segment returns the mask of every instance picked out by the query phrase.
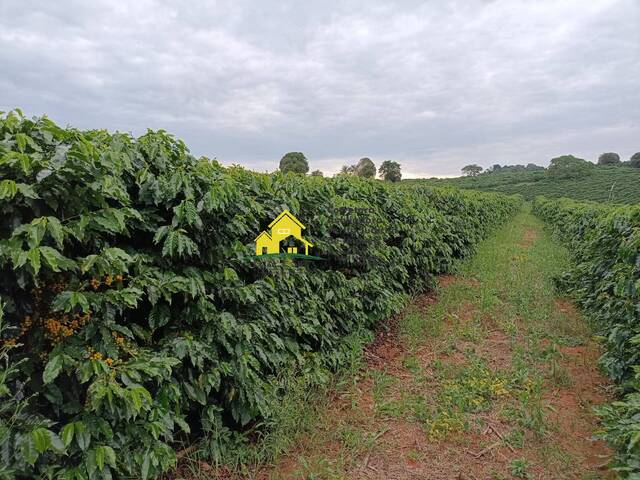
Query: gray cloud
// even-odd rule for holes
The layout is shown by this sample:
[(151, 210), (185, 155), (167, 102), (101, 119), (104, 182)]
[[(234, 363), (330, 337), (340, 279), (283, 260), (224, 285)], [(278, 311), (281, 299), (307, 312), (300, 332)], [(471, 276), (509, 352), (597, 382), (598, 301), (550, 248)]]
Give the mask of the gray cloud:
[(258, 170), (274, 170), (281, 155), (290, 149), (306, 152), (312, 166), (331, 173), (365, 155), (378, 163), (386, 159), (400, 160), (407, 175), (454, 175), (466, 163), (546, 163), (553, 156), (570, 152), (593, 160), (603, 151), (617, 151), (625, 158), (640, 148), (640, 3), (636, 0), (479, 0), (386, 2), (382, 0), (326, 2), (197, 1), (142, 0), (135, 2), (61, 0), (57, 2), (5, 0), (0, 5), (0, 110), (22, 107), (29, 115), (47, 114), (54, 120), (83, 128), (103, 127), (141, 134), (148, 128), (165, 128), (185, 140), (195, 154), (219, 158), (224, 163), (241, 163)]

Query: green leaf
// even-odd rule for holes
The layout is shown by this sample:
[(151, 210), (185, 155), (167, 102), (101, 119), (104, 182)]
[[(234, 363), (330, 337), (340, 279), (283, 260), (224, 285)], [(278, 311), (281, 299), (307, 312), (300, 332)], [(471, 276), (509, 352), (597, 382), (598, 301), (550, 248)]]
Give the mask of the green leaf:
[(79, 305), (83, 311), (83, 312), (87, 312), (89, 309), (89, 304), (87, 299), (84, 294), (83, 294), (79, 292), (72, 292), (71, 299), (70, 297), (70, 302), (73, 306), (74, 307)]
[(65, 446), (69, 446), (71, 443), (73, 439), (74, 435), (74, 423), (69, 423), (63, 427), (60, 433), (61, 438)]
[(50, 431), (51, 441), (51, 448), (57, 453), (64, 453), (66, 450), (65, 446), (63, 442), (59, 436), (53, 432)]
[(96, 214), (92, 215), (91, 220), (105, 231), (109, 233), (120, 233), (124, 231), (126, 227), (126, 217), (124, 211), (114, 208), (107, 208)]
[(139, 391), (135, 389), (131, 389), (129, 393), (129, 395), (136, 413), (140, 411), (142, 407), (142, 396)]
[(53, 381), (58, 376), (62, 369), (63, 363), (63, 359), (62, 355), (56, 355), (48, 361), (43, 373), (43, 383), (47, 384)]
[(223, 273), (225, 281), (230, 282), (235, 282), (239, 279), (237, 274), (234, 269), (230, 268), (224, 268)]
[(31, 432), (31, 437), (33, 441), (35, 449), (40, 453), (44, 452), (51, 446), (52, 442), (51, 432), (44, 428), (37, 428)]
[(17, 193), (17, 189), (16, 182), (12, 180), (2, 180), (0, 183), (0, 200), (8, 199), (12, 199)]
[(47, 225), (47, 229), (49, 233), (56, 243), (59, 249), (63, 248), (64, 237), (64, 233), (62, 225), (59, 220), (55, 217), (48, 216), (47, 219), (48, 220)]
[(55, 249), (51, 247), (47, 246), (39, 247), (41, 255), (47, 264), (53, 271), (58, 272), (62, 270), (76, 270), (76, 265), (74, 261), (62, 255)]
[(28, 436), (23, 438), (21, 442), (20, 449), (22, 455), (27, 463), (31, 465), (34, 465), (38, 458), (39, 454), (34, 445), (34, 442), (31, 436)]
[(163, 226), (159, 228), (158, 228), (154, 236), (153, 241), (157, 245), (167, 234), (169, 230), (169, 226)]
[(17, 157), (20, 162), (20, 166), (22, 167), (22, 171), (25, 175), (29, 175), (31, 172), (31, 160), (27, 154), (25, 153), (19, 153), (18, 152)]
[(58, 261), (61, 256), (56, 250), (50, 247), (40, 247), (40, 252), (45, 261), (50, 268), (55, 272), (60, 272), (61, 270)]
[(46, 231), (47, 219), (46, 217), (40, 217), (33, 220), (26, 228), (28, 236), (28, 244), (31, 249), (35, 248), (39, 246), (43, 238)]
[(197, 255), (199, 250), (195, 242), (185, 234), (185, 230), (183, 229), (169, 231), (164, 242), (162, 252), (163, 256), (177, 256), (179, 257)]
[(27, 258), (34, 271), (34, 273), (36, 276), (39, 272), (41, 267), (40, 252), (40, 248), (33, 248), (27, 253)]
[(104, 447), (102, 446), (98, 446), (95, 450), (95, 461), (99, 470), (101, 471), (103, 469), (105, 460), (105, 456)]
[(77, 370), (78, 376), (80, 383), (86, 383), (93, 375), (93, 371), (92, 362), (82, 362)]
[(21, 133), (17, 133), (15, 137), (17, 145), (19, 152), (23, 153), (27, 144), (27, 137), (25, 134)]
[(85, 462), (86, 468), (90, 478), (95, 478), (95, 474), (97, 469), (96, 456), (96, 451), (91, 449), (85, 456)]
[(101, 258), (97, 255), (95, 253), (84, 258), (81, 263), (80, 269), (82, 273), (85, 273)]
[(24, 251), (15, 249), (11, 253), (12, 262), (13, 264), (13, 268), (16, 269), (20, 268), (26, 264), (27, 259), (28, 255), (28, 251)]
[(116, 456), (115, 452), (113, 448), (105, 445), (106, 446), (100, 447), (103, 449), (105, 457), (106, 463), (110, 466), (114, 468), (116, 467)]
[(22, 195), (27, 198), (33, 199), (37, 199), (40, 198), (39, 196), (31, 186), (27, 184), (22, 183), (16, 183), (17, 191)]
[(62, 310), (66, 312), (73, 310), (76, 306), (80, 306), (83, 311), (85, 312), (89, 310), (89, 303), (86, 297), (83, 293), (75, 291), (64, 291), (57, 295), (52, 304), (53, 311), (58, 311)]
[(91, 442), (91, 436), (87, 430), (85, 424), (80, 421), (74, 423), (74, 430), (75, 434), (76, 442), (78, 446), (82, 451), (86, 451), (89, 446)]
[(175, 417), (174, 420), (177, 425), (186, 433), (189, 434), (191, 431), (189, 424), (181, 417)]
[(141, 470), (142, 479), (145, 480), (147, 479), (149, 475), (150, 463), (150, 456), (149, 452), (148, 452), (144, 454), (144, 457)]

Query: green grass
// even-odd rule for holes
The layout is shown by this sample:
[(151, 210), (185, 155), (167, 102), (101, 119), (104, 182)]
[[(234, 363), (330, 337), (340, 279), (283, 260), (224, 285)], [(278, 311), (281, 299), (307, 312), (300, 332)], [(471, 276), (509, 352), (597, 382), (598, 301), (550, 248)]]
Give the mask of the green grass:
[(640, 169), (626, 166), (598, 166), (593, 172), (584, 178), (574, 179), (555, 180), (548, 177), (545, 171), (500, 172), (484, 174), (474, 178), (468, 177), (462, 177), (446, 179), (438, 179), (410, 180), (410, 182), (422, 182), (437, 186), (449, 186), (461, 188), (523, 195), (525, 199), (530, 200), (539, 195), (550, 197), (565, 197), (580, 200), (615, 203), (630, 204), (640, 203)]
[[(569, 373), (559, 364), (556, 345), (581, 343), (588, 338), (589, 332), (584, 324), (567, 321), (555, 306), (555, 294), (552, 278), (566, 267), (568, 259), (565, 251), (552, 241), (542, 229), (541, 221), (524, 211), (492, 238), (482, 244), (475, 257), (463, 265), (458, 281), (445, 287), (439, 292), (438, 301), (423, 318), (423, 328), (411, 317), (411, 327), (406, 330), (414, 335), (406, 342), (412, 346), (427, 334), (443, 336), (439, 353), (446, 355), (456, 351), (455, 344), (469, 344), (470, 351), (465, 351), (465, 363), (462, 367), (453, 368), (436, 364), (440, 384), (435, 394), (439, 397), (433, 411), (433, 417), (437, 419), (446, 411), (450, 417), (463, 418), (467, 414), (489, 409), (498, 397), (509, 396), (510, 403), (503, 413), (508, 418), (535, 437), (542, 437), (546, 431), (544, 406), (542, 400), (542, 385), (546, 378), (564, 387), (571, 384)], [(487, 367), (484, 359), (475, 352), (476, 346), (482, 345), (490, 321), (510, 338), (512, 352), (510, 364), (501, 371), (493, 371)], [(434, 437), (446, 432), (448, 417), (439, 431), (436, 420)], [(539, 347), (541, 340), (547, 340), (553, 347), (544, 350)], [(444, 331), (441, 325), (446, 320), (453, 327)], [(536, 235), (536, 239), (529, 244), (526, 239), (527, 235)]]
[(528, 479), (532, 477), (528, 472), (528, 463), (526, 459), (522, 458), (523, 459), (519, 459), (513, 460), (510, 464), (510, 474), (517, 478)]

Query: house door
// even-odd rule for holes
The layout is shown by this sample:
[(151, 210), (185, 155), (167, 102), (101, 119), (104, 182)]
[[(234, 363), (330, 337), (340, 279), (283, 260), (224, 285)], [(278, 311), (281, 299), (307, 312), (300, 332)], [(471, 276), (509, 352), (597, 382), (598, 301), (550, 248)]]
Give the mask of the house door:
[(298, 254), (304, 251), (304, 246), (303, 242), (291, 235), (280, 241), (280, 252), (290, 254)]
[(269, 249), (265, 246), (263, 246), (262, 249), (262, 253), (263, 255), (267, 254), (268, 250)]

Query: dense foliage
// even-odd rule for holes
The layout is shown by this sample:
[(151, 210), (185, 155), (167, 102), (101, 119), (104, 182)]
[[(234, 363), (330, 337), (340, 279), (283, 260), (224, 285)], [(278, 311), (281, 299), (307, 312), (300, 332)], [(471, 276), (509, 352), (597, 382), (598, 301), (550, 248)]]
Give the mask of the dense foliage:
[(307, 159), (302, 152), (287, 152), (281, 159), (279, 165), (279, 170), (284, 173), (290, 172), (295, 173), (305, 174), (309, 171), (309, 167)]
[(343, 165), (339, 173), (341, 175), (355, 175), (356, 169), (356, 165)]
[(347, 165), (343, 165), (340, 170), (339, 174), (344, 175), (355, 175), (360, 177), (369, 178), (374, 178), (376, 175), (376, 169), (375, 165), (371, 159), (367, 157), (364, 157), (359, 160), (357, 164)]
[(378, 172), (381, 178), (386, 181), (393, 182), (399, 182), (401, 179), (401, 165), (397, 162), (389, 160), (385, 160), (379, 167)]
[(469, 164), (471, 165), (467, 165), (461, 169), (462, 173), (467, 176), (475, 177), (480, 174), (483, 170), (484, 169), (480, 166), (476, 164)]
[(586, 160), (570, 155), (565, 155), (551, 159), (550, 164), (547, 170), (548, 177), (554, 180), (573, 179), (579, 179), (588, 176), (594, 170), (595, 166), (594, 164)]
[(355, 174), (361, 177), (368, 178), (374, 178), (376, 175), (376, 169), (375, 165), (371, 159), (365, 157), (360, 159), (355, 168)]
[(448, 186), (485, 191), (491, 191), (512, 194), (519, 194), (529, 200), (533, 200), (536, 196), (555, 197), (567, 197), (572, 199), (604, 202), (629, 204), (640, 203), (640, 169), (622, 165), (594, 167), (586, 177), (571, 179), (557, 179), (549, 177), (546, 170), (516, 171), (503, 168), (494, 172), (480, 174), (476, 177), (465, 177), (442, 179), (408, 180), (404, 181), (411, 183), (418, 182), (433, 186)]
[(580, 203), (569, 200), (551, 200), (539, 198), (535, 200), (534, 211), (553, 227), (556, 233), (568, 247), (574, 258), (575, 266), (561, 279), (564, 286), (593, 321), (603, 337), (605, 352), (602, 358), (602, 366), (609, 376), (620, 383), (623, 399), (600, 409), (604, 430), (601, 436), (609, 441), (618, 451), (616, 466), (624, 478), (640, 478), (640, 206), (609, 206), (592, 203)]
[(510, 165), (506, 165), (494, 164), (489, 168), (487, 173), (503, 172), (530, 171), (544, 171), (545, 167), (537, 165), (532, 163), (529, 163), (525, 165), (520, 164)]
[[(399, 310), (409, 295), (429, 287), (435, 274), (450, 270), (457, 260), (470, 254), (477, 242), (518, 208), (519, 197), (433, 189), (422, 185), (392, 185), (375, 180), (341, 176), (331, 179), (293, 174), (258, 174), (192, 157), (184, 144), (162, 131), (148, 133), (136, 139), (127, 134), (63, 129), (46, 118), (26, 119), (16, 112), (0, 118), (0, 317), (3, 348), (0, 352), (0, 474), (8, 478), (70, 478), (153, 477), (175, 464), (175, 449), (195, 436), (207, 439), (214, 460), (234, 438), (234, 432), (274, 413), (288, 374), (320, 383), (345, 360), (351, 342), (366, 336), (375, 323)], [(255, 257), (253, 239), (286, 207), (309, 227), (305, 234), (324, 261), (311, 262)]]
[(608, 152), (601, 154), (598, 159), (598, 165), (613, 165), (620, 164), (621, 162), (620, 157), (617, 153), (613, 152)]

